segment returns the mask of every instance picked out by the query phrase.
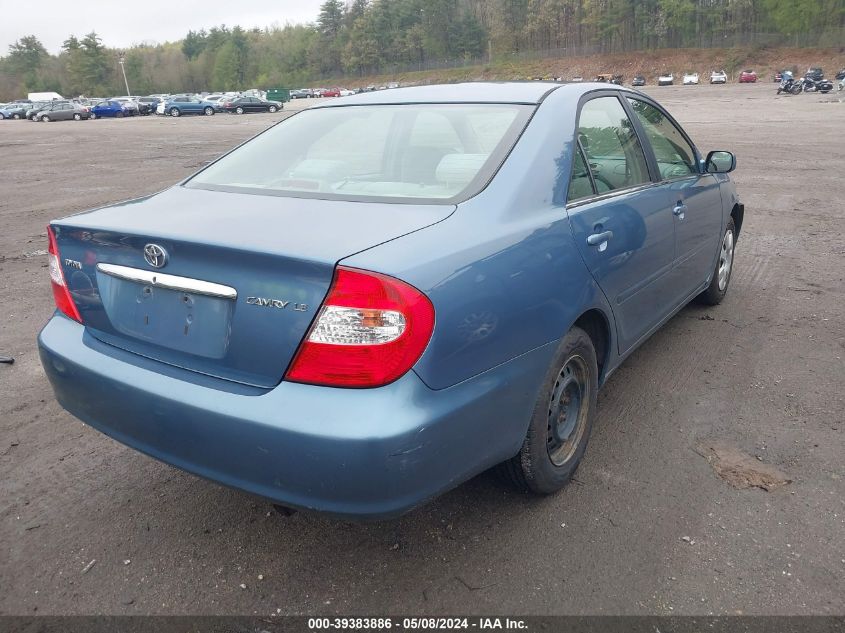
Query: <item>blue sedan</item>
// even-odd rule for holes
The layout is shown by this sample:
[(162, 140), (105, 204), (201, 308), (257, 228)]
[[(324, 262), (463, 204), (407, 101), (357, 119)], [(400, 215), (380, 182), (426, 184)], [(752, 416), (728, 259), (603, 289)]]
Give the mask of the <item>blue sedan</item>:
[(113, 100), (108, 100), (99, 103), (90, 108), (90, 118), (94, 119), (99, 118), (104, 118), (108, 117), (115, 118), (122, 118), (125, 116), (130, 116), (134, 114), (134, 111), (126, 109), (119, 101)]
[(518, 487), (540, 495), (554, 493), (570, 480), (584, 454), (596, 412), (596, 393), (630, 353), (691, 300), (718, 305), (728, 290), (744, 210), (728, 174), (737, 164), (730, 151), (701, 153), (674, 119), (651, 97), (615, 85), (526, 83), (415, 87), (362, 94), (307, 109), (272, 127), (166, 192), (52, 221), (48, 231), (50, 272), (57, 311), (38, 336), (42, 362), (60, 404), (75, 416), (126, 445), (203, 477), (266, 497), (277, 504), (346, 516), (381, 517), (402, 513), (496, 465)]
[(157, 105), (156, 112), (169, 115), (173, 117), (178, 117), (184, 114), (202, 114), (210, 116), (221, 110), (220, 106), (216, 103), (211, 102), (191, 97), (180, 97), (178, 96), (166, 99)]

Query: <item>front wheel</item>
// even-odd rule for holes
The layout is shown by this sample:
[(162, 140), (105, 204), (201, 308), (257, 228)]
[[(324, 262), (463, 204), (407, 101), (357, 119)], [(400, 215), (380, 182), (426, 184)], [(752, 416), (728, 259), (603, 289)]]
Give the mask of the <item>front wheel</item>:
[(707, 289), (697, 297), (702, 304), (714, 306), (720, 304), (726, 295), (730, 282), (733, 266), (736, 237), (736, 230), (734, 220), (730, 218), (723, 236), (717, 261), (710, 284)]
[(40, 121), (43, 122), (50, 122), (51, 120), (49, 116), (47, 115), (43, 115), (40, 117)]
[(75, 121), (79, 121), (82, 120), (82, 115), (79, 113), (74, 113), (73, 118)]
[(178, 117), (181, 115), (181, 111), (177, 108), (172, 108), (169, 112), (170, 116), (174, 117)]
[(206, 116), (210, 116), (214, 114), (214, 110), (212, 107), (208, 106), (209, 107), (204, 108), (204, 113)]
[(278, 108), (275, 106), (270, 106), (268, 109), (270, 113), (274, 113), (277, 112)]
[(595, 414), (598, 385), (598, 370), (596, 352), (592, 341), (585, 331), (574, 326), (561, 341), (540, 390), (522, 447), (517, 455), (500, 466), (504, 476), (518, 488), (542, 495), (552, 494), (565, 486), (573, 476), (586, 450)]
[(235, 113), (239, 115), (244, 114), (244, 108), (240, 106), (239, 106), (235, 108)]

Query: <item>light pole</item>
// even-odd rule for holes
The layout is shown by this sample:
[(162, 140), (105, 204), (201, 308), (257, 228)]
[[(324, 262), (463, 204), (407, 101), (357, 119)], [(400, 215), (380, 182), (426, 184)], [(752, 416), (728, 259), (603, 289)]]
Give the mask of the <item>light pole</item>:
[(129, 89), (127, 77), (126, 76), (124, 64), (125, 60), (125, 56), (123, 52), (121, 52), (118, 59), (121, 69), (125, 84), (126, 90), (126, 97), (132, 97), (131, 93)]

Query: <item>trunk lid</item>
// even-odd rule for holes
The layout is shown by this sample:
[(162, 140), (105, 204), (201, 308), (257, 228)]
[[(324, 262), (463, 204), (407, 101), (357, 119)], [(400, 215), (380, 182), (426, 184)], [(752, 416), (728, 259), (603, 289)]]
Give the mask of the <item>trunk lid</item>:
[[(88, 331), (100, 340), (139, 355), (212, 376), (266, 388), (278, 385), (329, 289), (336, 263), (344, 258), (445, 219), (456, 209), (453, 205), (413, 205), (332, 201), (205, 191), (178, 186), (159, 194), (76, 215), (53, 223), (65, 278)], [(166, 252), (166, 263), (157, 269), (145, 257), (145, 248), (153, 244)], [(153, 249), (151, 261), (161, 254)]]

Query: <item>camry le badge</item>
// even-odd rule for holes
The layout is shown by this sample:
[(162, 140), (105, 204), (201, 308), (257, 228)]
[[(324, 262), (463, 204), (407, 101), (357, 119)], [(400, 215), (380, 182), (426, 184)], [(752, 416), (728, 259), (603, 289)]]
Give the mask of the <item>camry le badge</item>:
[(285, 309), (289, 307), (296, 311), (305, 312), (308, 308), (307, 304), (297, 303), (292, 303), (289, 301), (251, 296), (246, 298), (246, 304), (281, 309)]
[(153, 267), (157, 268), (161, 268), (165, 266), (168, 260), (168, 253), (164, 248), (156, 244), (151, 243), (144, 246), (144, 257), (147, 263)]

